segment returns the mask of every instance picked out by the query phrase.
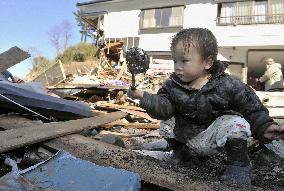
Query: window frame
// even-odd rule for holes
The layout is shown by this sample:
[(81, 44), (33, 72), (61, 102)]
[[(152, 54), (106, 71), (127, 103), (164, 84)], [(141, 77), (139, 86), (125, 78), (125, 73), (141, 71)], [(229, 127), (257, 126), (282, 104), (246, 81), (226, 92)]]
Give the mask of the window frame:
[[(224, 2), (218, 3), (217, 14), (216, 25), (218, 26), (239, 25), (245, 25), (266, 24), (284, 24), (284, 4), (284, 0), (282, 0), (282, 10), (283, 12), (280, 14), (271, 13), (273, 2), (272, 0), (255, 0), (253, 1), (247, 1), (248, 3), (251, 2), (250, 8), (248, 5), (248, 10), (251, 9), (250, 11), (251, 13), (247, 15), (241, 15), (239, 10), (241, 9), (239, 5), (239, 4), (243, 2), (236, 1)], [(234, 10), (232, 16), (222, 16), (222, 8), (225, 4), (226, 5), (234, 3)], [(260, 1), (266, 2), (265, 9), (266, 14), (257, 15), (255, 11), (256, 9), (256, 2), (262, 2)], [(226, 21), (230, 20), (230, 22)], [(280, 7), (279, 10), (281, 10)]]
[[(139, 26), (140, 30), (158, 29), (175, 28), (181, 28), (183, 27), (184, 17), (184, 10), (185, 6), (183, 5), (175, 5), (177, 6), (160, 7), (150, 8), (146, 9), (142, 9), (140, 15), (140, 21)], [(169, 18), (169, 20), (172, 18), (173, 8), (180, 8), (178, 7), (183, 8), (180, 16), (181, 18), (180, 24), (176, 25), (170, 25), (170, 21), (168, 26), (162, 26), (163, 20), (162, 22), (163, 14), (164, 10), (170, 8), (171, 8), (171, 14)], [(159, 10), (160, 12), (160, 19), (159, 24), (158, 26), (156, 22), (154, 27), (145, 27), (143, 26), (145, 11), (147, 11), (148, 10), (154, 10), (154, 17), (155, 19), (156, 10)]]

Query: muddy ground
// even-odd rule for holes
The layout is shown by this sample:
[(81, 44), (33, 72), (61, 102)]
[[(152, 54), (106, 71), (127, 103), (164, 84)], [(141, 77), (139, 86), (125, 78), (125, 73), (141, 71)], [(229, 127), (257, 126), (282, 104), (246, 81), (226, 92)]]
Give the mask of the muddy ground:
[[(258, 188), (262, 188), (264, 190), (274, 190), (280, 191), (281, 189), (284, 191), (284, 161), (269, 151), (265, 149), (251, 155), (252, 169), (252, 185), (256, 187), (245, 187), (240, 190), (258, 190)], [(223, 190), (222, 186), (218, 187), (218, 182), (220, 179), (220, 177), (224, 171), (226, 166), (226, 157), (224, 153), (220, 153), (219, 155), (211, 157), (205, 158), (195, 158), (190, 162), (186, 164), (182, 165), (168, 165), (172, 170), (184, 174), (188, 175), (191, 180), (195, 180), (209, 183), (215, 185), (216, 190)], [(232, 188), (228, 188), (228, 190), (235, 190), (233, 187)]]

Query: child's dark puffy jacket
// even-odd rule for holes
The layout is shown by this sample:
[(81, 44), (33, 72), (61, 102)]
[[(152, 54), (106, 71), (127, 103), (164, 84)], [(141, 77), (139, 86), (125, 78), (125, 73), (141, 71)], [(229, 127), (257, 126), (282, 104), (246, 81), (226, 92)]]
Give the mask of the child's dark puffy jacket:
[(250, 123), (253, 137), (260, 140), (263, 140), (263, 132), (272, 124), (276, 124), (269, 116), (268, 110), (263, 105), (252, 89), (238, 80), (235, 80), (223, 72), (225, 71), (227, 65), (217, 60), (214, 65), (214, 71), (211, 78), (208, 83), (199, 90), (191, 89), (188, 85), (181, 82), (178, 77), (174, 74), (171, 75), (169, 80), (164, 83), (163, 87), (159, 90), (157, 94), (152, 94), (145, 92), (140, 103), (141, 107), (145, 109), (150, 116), (157, 119), (166, 120), (174, 116), (176, 121), (176, 125), (174, 131), (177, 140), (184, 143), (209, 127), (211, 123), (213, 123), (217, 117), (227, 114), (239, 115), (243, 117)]

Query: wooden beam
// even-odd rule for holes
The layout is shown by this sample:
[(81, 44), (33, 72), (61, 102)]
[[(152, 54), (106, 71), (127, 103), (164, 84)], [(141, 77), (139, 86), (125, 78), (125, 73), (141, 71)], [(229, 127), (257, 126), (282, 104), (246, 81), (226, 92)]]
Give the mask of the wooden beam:
[(253, 190), (262, 190), (261, 188), (248, 186), (243, 189), (225, 185), (218, 181), (205, 181), (193, 180), (190, 175), (192, 174), (196, 174), (196, 171), (189, 168), (184, 169), (179, 171), (179, 167), (170, 167), (169, 164), (165, 163), (147, 156), (145, 156), (133, 151), (98, 141), (89, 137), (85, 137), (81, 135), (75, 134), (58, 138), (44, 143), (44, 145), (58, 150), (64, 150), (79, 158), (92, 162), (98, 165), (124, 169), (138, 173), (145, 182), (151, 183), (171, 190), (182, 191), (195, 191), (232, 190), (236, 191)]
[(116, 80), (120, 80), (123, 75), (125, 72), (127, 66), (126, 61), (124, 61), (121, 67), (119, 72), (116, 77)]
[(62, 84), (58, 84), (55, 86), (47, 86), (46, 88), (50, 90), (63, 89), (95, 89), (93, 90), (98, 89), (115, 90), (127, 90), (130, 88), (127, 86), (122, 86), (110, 85), (100, 86), (102, 85), (86, 84), (67, 84), (69, 85)]
[(26, 118), (19, 115), (13, 114), (15, 115), (2, 115), (0, 118), (0, 128), (7, 130), (23, 128), (24, 127), (28, 127), (36, 125), (39, 125), (44, 124), (40, 121), (34, 121)]
[(24, 51), (17, 47), (13, 47), (6, 51), (1, 54), (0, 55), (0, 72), (1, 72), (13, 66), (26, 59), (30, 57), (30, 54)]
[(71, 120), (66, 122), (50, 123), (21, 128), (17, 129), (13, 129), (1, 132), (0, 133), (0, 153), (18, 148), (36, 143), (44, 141), (62, 136), (80, 132), (83, 130), (88, 129), (105, 124), (112, 122), (124, 117), (128, 114), (118, 111), (120, 112), (115, 112), (111, 113), (90, 118), (86, 118), (77, 120)]
[(132, 110), (145, 112), (145, 110), (140, 107), (133, 106), (123, 105), (115, 104), (101, 101), (97, 101), (99, 102), (96, 102), (96, 106), (101, 107), (115, 109), (127, 109)]
[[(204, 182), (196, 181), (191, 180), (188, 175), (183, 173), (174, 171), (170, 169), (168, 165), (163, 165), (160, 161), (147, 157), (141, 155), (135, 152), (98, 141), (91, 138), (86, 137), (76, 134), (67, 136), (55, 139), (43, 144), (58, 150), (62, 149), (66, 151), (79, 158), (93, 162), (98, 165), (107, 166), (113, 166), (111, 167), (126, 169), (130, 171), (138, 173), (144, 181), (167, 188), (172, 190), (185, 191), (192, 190), (190, 191), (199, 190), (214, 190), (212, 185), (210, 185)], [(187, 172), (190, 174), (190, 171)]]
[(100, 131), (98, 135), (102, 136), (105, 135), (112, 135), (119, 136), (123, 138), (139, 137), (145, 136), (147, 134), (145, 133), (135, 133), (131, 134), (123, 133), (108, 131), (103, 130), (101, 131)]
[(131, 128), (138, 129), (159, 129), (160, 125), (159, 123), (123, 123), (118, 121), (117, 123), (116, 121), (114, 122), (100, 126), (107, 129), (113, 128), (115, 126), (122, 126), (127, 129)]
[(121, 111), (134, 115), (139, 117), (144, 118), (150, 121), (155, 122), (159, 122), (159, 120), (151, 118), (147, 113), (139, 111), (128, 109), (118, 109)]
[[(206, 190), (244, 190), (226, 186), (219, 182), (211, 182), (213, 181), (204, 182), (193, 180), (188, 175), (192, 174), (190, 167), (186, 171), (178, 171), (179, 168), (172, 168), (167, 164), (149, 157), (143, 156), (138, 153), (125, 149), (104, 143), (90, 138), (75, 134), (62, 137), (43, 143), (43, 145), (59, 150), (65, 150), (78, 157), (95, 163), (100, 165), (126, 169), (130, 171), (138, 173), (144, 181), (167, 188), (173, 190), (183, 191), (186, 190), (199, 190), (197, 191)], [(16, 115), (11, 121), (11, 125), (17, 128), (25, 128), (19, 123), (14, 123), (17, 117)], [(29, 120), (19, 117), (19, 121), (27, 121)], [(254, 189), (250, 189), (246, 188), (245, 190), (254, 190), (258, 188), (254, 187)], [(9, 121), (4, 124), (9, 126)]]

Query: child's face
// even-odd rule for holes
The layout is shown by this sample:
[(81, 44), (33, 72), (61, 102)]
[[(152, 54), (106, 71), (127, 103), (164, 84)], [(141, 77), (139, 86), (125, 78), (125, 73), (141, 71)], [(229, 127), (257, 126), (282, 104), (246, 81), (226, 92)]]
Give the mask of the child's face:
[(189, 82), (194, 80), (198, 78), (202, 75), (206, 73), (206, 69), (207, 70), (211, 67), (213, 63), (211, 59), (203, 60), (200, 54), (197, 49), (191, 44), (189, 48), (185, 50), (182, 40), (181, 42), (180, 40), (174, 48), (173, 54), (174, 66), (174, 71), (181, 81), (185, 82)]

